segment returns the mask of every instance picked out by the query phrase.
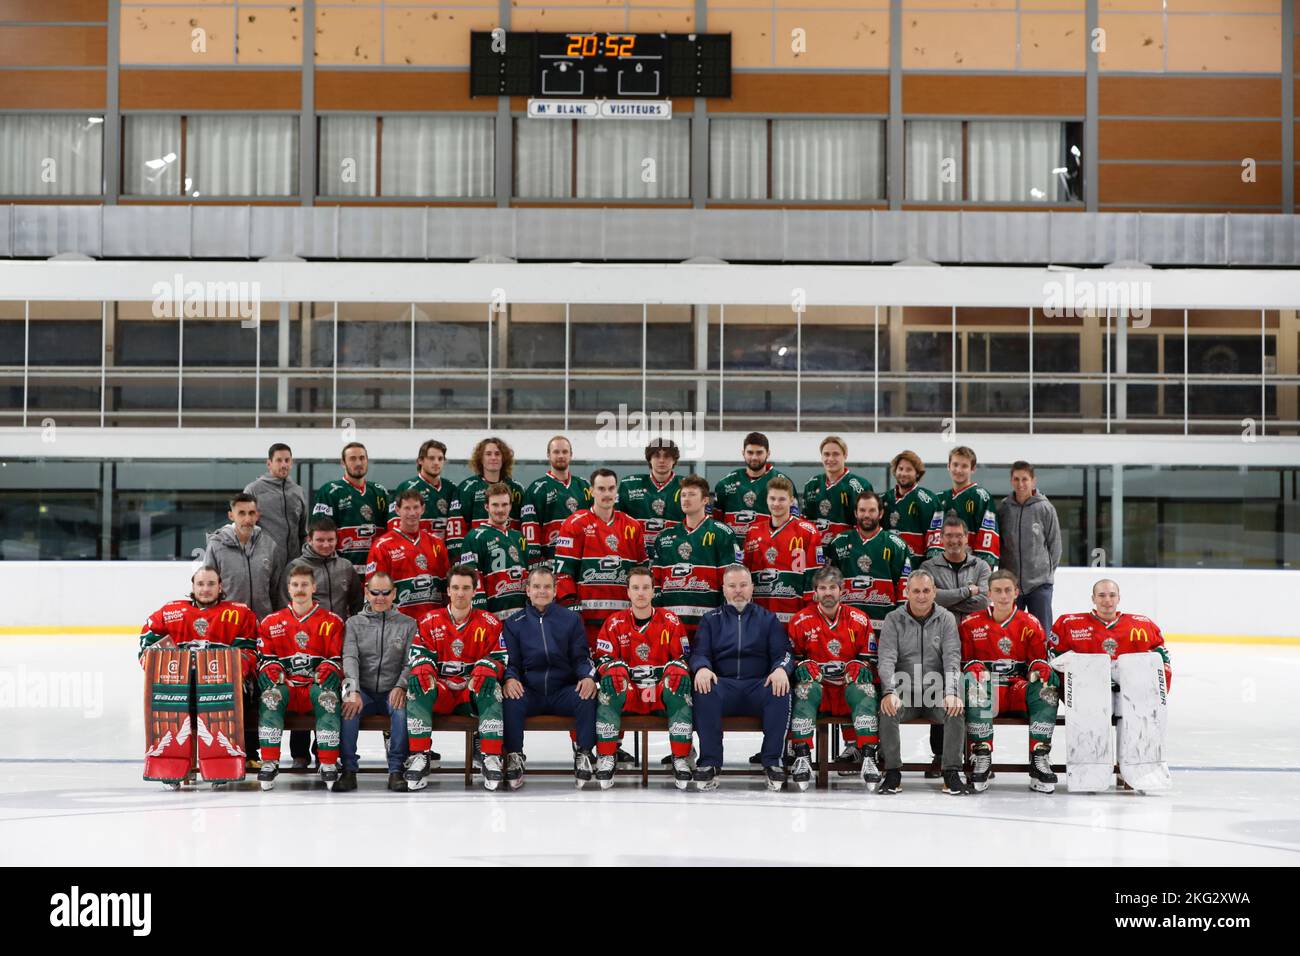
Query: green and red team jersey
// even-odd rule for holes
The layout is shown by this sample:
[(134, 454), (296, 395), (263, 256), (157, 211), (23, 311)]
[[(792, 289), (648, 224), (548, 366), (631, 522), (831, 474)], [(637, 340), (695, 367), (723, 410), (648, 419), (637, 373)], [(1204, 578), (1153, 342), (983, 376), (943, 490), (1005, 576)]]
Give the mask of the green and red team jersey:
[(343, 619), (314, 603), (305, 616), (299, 617), (291, 606), (276, 611), (264, 618), (258, 628), (257, 648), (258, 670), (263, 671), (272, 664), (278, 664), (283, 670), (286, 682), (293, 686), (306, 687), (331, 675), (336, 675), (341, 680), (343, 676), (342, 655), (345, 627)]
[(947, 491), (939, 495), (927, 540), (927, 557), (933, 557), (942, 553), (941, 531), (944, 518), (949, 510), (955, 511), (965, 524), (968, 532), (968, 546), (971, 553), (987, 562), (994, 571), (998, 568), (1000, 556), (1000, 537), (997, 520), (996, 505), (987, 491), (977, 484), (973, 483), (958, 491)]
[(750, 526), (743, 545), (743, 563), (753, 573), (753, 602), (775, 613), (782, 623), (786, 623), (804, 607), (812, 597), (811, 575), (822, 563), (821, 533), (813, 522), (791, 516), (779, 528), (773, 528), (771, 519), (759, 520)]
[(557, 575), (557, 600), (579, 611), (586, 626), (589, 642), (593, 643), (606, 619), (615, 612), (629, 607), (627, 588), (628, 570), (647, 561), (642, 530), (635, 520), (622, 512), (614, 511), (608, 523), (589, 508), (573, 514), (562, 524), (555, 541), (554, 565)]
[(419, 492), (426, 505), (419, 525), (423, 531), (437, 536), (445, 542), (447, 535), (447, 527), (452, 505), (458, 490), (456, 484), (445, 479), (440, 479), (437, 487), (418, 475), (399, 483), (394, 490), (389, 509), (388, 530), (395, 530), (400, 522), (396, 513), (398, 496), (409, 488), (413, 488)]
[(649, 473), (625, 476), (619, 483), (617, 509), (633, 518), (641, 525), (648, 554), (653, 554), (654, 542), (659, 533), (668, 527), (681, 522), (683, 518), (680, 503), (681, 476), (673, 474), (663, 486), (658, 485)]
[(690, 635), (694, 634), (700, 619), (706, 612), (722, 605), (722, 571), (729, 565), (742, 562), (742, 555), (735, 536), (728, 526), (707, 516), (692, 530), (684, 521), (661, 532), (656, 539), (652, 569), (656, 589), (655, 606), (670, 610), (679, 617)]
[(472, 608), (466, 618), (458, 624), (449, 608), (440, 608), (427, 614), (419, 623), (417, 634), (412, 640), (408, 654), (408, 666), (415, 667), (425, 664), (433, 665), (448, 689), (462, 696), (460, 702), (469, 701), (468, 682), (474, 667), (480, 660), (491, 660), (500, 665), (499, 673), (503, 673), (506, 656), (500, 619), (483, 609)]
[(520, 513), (523, 534), (530, 547), (531, 563), (536, 564), (551, 561), (555, 555), (555, 540), (559, 534), (561, 525), (576, 512), (590, 507), (593, 499), (589, 484), (586, 480), (571, 473), (568, 481), (562, 481), (549, 471), (545, 475), (531, 483), (524, 493)]
[(396, 589), (395, 607), (418, 622), (430, 611), (447, 603), (447, 581), (449, 562), (446, 546), (440, 538), (421, 529), (413, 539), (399, 529), (388, 531), (375, 540), (371, 547), (363, 576), (366, 581), (377, 572), (385, 572), (390, 576)]
[(815, 523), (821, 534), (821, 543), (826, 546), (839, 534), (856, 526), (856, 501), (860, 493), (873, 490), (871, 483), (864, 478), (846, 470), (833, 482), (829, 482), (825, 472), (807, 481), (804, 488), (800, 511), (804, 518)]
[(882, 496), (885, 515), (884, 524), (907, 544), (913, 566), (918, 567), (926, 559), (926, 544), (935, 512), (938, 507), (938, 497), (927, 489), (915, 485), (908, 491), (900, 496), (897, 485)]
[(317, 490), (312, 515), (331, 517), (338, 529), (337, 553), (359, 567), (365, 565), (372, 540), (386, 528), (390, 496), (381, 484), (363, 481), (359, 487), (344, 477), (326, 483)]
[[(757, 478), (751, 478), (743, 466), (724, 476), (715, 486), (711, 517), (731, 528), (737, 539), (742, 541), (751, 525), (760, 518), (768, 515), (767, 496), (767, 486), (770, 478), (784, 474), (768, 463), (764, 472)], [(800, 513), (797, 498), (792, 505), (792, 513), (798, 517)]]
[[(474, 475), (462, 482), (458, 487), (451, 501), (445, 541), (452, 561), (457, 559), (465, 538), (473, 529), (489, 523), (485, 494), (490, 483), (480, 476)], [(511, 490), (512, 505), (510, 527), (515, 530), (521, 530), (520, 513), (523, 496), (523, 487), (511, 479), (503, 479), (502, 483), (506, 484)]]
[(1153, 652), (1159, 654), (1163, 662), (1167, 688), (1171, 686), (1172, 669), (1169, 654), (1164, 642), (1162, 632), (1152, 619), (1143, 615), (1122, 612), (1112, 621), (1108, 623), (1100, 619), (1094, 612), (1061, 615), (1057, 618), (1047, 639), (1048, 660), (1071, 651), (1083, 654), (1107, 654), (1112, 661), (1122, 654)]
[(140, 655), (159, 641), (166, 639), (175, 647), (184, 649), (194, 644), (210, 643), (231, 646), (240, 651), (243, 677), (248, 677), (255, 671), (258, 618), (248, 605), (232, 601), (221, 601), (204, 609), (187, 598), (167, 603), (147, 619), (140, 636)]
[(525, 588), (529, 555), (529, 550), (520, 531), (512, 529), (503, 530), (491, 524), (482, 524), (472, 530), (465, 539), (457, 562), (475, 567), (480, 575), (479, 589), (473, 600), (473, 607), (484, 609), (503, 620), (523, 609), (527, 601)]
[(825, 551), (826, 563), (837, 567), (844, 576), (843, 603), (866, 612), (873, 622), (880, 622), (906, 599), (906, 581), (911, 572), (908, 548), (900, 537), (880, 526), (871, 537), (864, 537), (858, 527), (840, 534)]

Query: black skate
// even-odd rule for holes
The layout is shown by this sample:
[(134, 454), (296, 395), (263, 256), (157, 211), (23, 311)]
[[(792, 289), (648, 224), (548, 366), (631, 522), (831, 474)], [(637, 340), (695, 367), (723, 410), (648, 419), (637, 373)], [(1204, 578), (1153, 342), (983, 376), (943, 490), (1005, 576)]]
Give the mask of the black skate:
[(606, 790), (612, 788), (617, 762), (616, 755), (600, 755), (596, 763), (595, 776), (601, 790)]
[(792, 780), (800, 792), (807, 791), (812, 781), (812, 768), (809, 747), (805, 744), (796, 744), (794, 748), (794, 761), (790, 779)]
[(972, 744), (968, 782), (974, 792), (985, 792), (988, 788), (991, 774), (992, 756), (992, 748), (990, 744), (984, 743)]
[(783, 788), (786, 781), (786, 773), (783, 767), (769, 767), (764, 770), (768, 792), (778, 792)]
[(486, 790), (491, 791), (497, 790), (503, 778), (503, 765), (502, 756), (495, 754), (488, 754), (482, 756), (482, 771), (484, 779), (484, 786)]
[(717, 789), (719, 780), (719, 772), (717, 767), (709, 766), (698, 766), (694, 774), (694, 781), (696, 785), (696, 789), (700, 791), (709, 791)]
[(329, 763), (320, 763), (319, 768), (320, 777), (328, 790), (333, 791), (335, 788), (340, 778), (339, 770), (337, 764)]
[(257, 775), (257, 780), (262, 791), (271, 791), (274, 787), (279, 770), (277, 761), (264, 761)]
[(590, 754), (580, 749), (575, 755), (574, 765), (575, 781), (576, 788), (581, 790), (593, 777), (593, 768)]
[(515, 752), (507, 754), (504, 774), (510, 790), (516, 790), (524, 785), (525, 758), (522, 753)]
[(670, 754), (675, 786), (679, 790), (686, 790), (693, 777), (693, 773), (689, 759), (685, 757), (675, 757)]
[(410, 755), (405, 762), (403, 776), (409, 791), (417, 791), (423, 789), (427, 786), (426, 776), (430, 767), (429, 752), (418, 752)]
[(1030, 789), (1035, 792), (1046, 793), (1054, 793), (1058, 777), (1052, 770), (1050, 763), (1050, 748), (1044, 747), (1036, 747), (1031, 753), (1031, 763), (1029, 772), (1030, 780)]
[(877, 751), (875, 746), (869, 745), (861, 749), (862, 764), (860, 772), (862, 780), (868, 787), (879, 782), (881, 777), (877, 761)]
[[(856, 765), (862, 760), (862, 754), (855, 744), (850, 744), (846, 743), (842, 750), (834, 759), (834, 763), (842, 763)], [(855, 775), (859, 772), (858, 770), (851, 769), (837, 771), (838, 775), (846, 777)]]

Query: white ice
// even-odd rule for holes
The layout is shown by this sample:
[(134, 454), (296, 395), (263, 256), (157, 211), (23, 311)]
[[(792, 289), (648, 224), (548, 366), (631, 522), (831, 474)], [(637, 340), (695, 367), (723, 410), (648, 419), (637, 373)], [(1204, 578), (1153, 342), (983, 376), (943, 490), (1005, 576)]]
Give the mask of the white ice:
[[(1300, 647), (1175, 644), (1167, 755), (1174, 774), (1172, 795), (1068, 794), (1063, 779), (1056, 795), (1031, 794), (1023, 774), (1000, 774), (982, 796), (950, 797), (919, 774), (905, 774), (903, 793), (887, 797), (866, 793), (857, 778), (835, 778), (831, 791), (767, 793), (757, 777), (726, 777), (716, 793), (679, 793), (663, 778), (644, 791), (628, 771), (609, 792), (575, 791), (570, 777), (531, 777), (518, 793), (489, 794), (448, 774), (417, 794), (388, 793), (383, 775), (361, 775), (357, 793), (331, 795), (315, 779), (282, 777), (274, 792), (262, 793), (252, 779), (224, 793), (202, 788), (171, 793), (141, 779), (143, 720), (141, 681), (132, 638), (119, 636), (35, 637), (0, 637), (0, 864), (434, 864), (467, 865), (720, 863), (725, 864), (872, 864), (1295, 865), (1300, 863), (1300, 758), (1293, 691), (1300, 682)], [(533, 734), (526, 743), (531, 766), (566, 762), (569, 745), (563, 734)], [(1023, 728), (998, 728), (997, 753), (1020, 761), (1026, 742)], [(756, 734), (727, 737), (728, 765), (740, 766), (757, 747)], [(435, 735), (434, 746), (449, 762), (461, 758), (463, 735)], [(924, 759), (924, 727), (907, 727), (904, 755)], [(362, 763), (377, 765), (383, 748), (380, 734), (362, 736)], [(666, 753), (666, 737), (650, 738), (654, 761)], [(1060, 729), (1054, 760), (1064, 759)]]

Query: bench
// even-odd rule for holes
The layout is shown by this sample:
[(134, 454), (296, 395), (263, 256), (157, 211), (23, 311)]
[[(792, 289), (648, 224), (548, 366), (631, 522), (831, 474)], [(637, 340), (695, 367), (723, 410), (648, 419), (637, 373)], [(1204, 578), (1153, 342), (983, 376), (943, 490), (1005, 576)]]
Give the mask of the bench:
[[(667, 733), (666, 717), (645, 715), (624, 715), (621, 728), (633, 737), (641, 785), (648, 788), (651, 776), (671, 775), (671, 768), (650, 764), (648, 740), (650, 732)], [(844, 717), (821, 715), (817, 722), (814, 759), (815, 785), (818, 789), (827, 789), (831, 771), (856, 771), (854, 765), (831, 760), (832, 729), (846, 723)], [(442, 766), (429, 772), (463, 775), (465, 787), (473, 786), (473, 736), (477, 728), (477, 719), (471, 716), (437, 715), (432, 720), (432, 732), (456, 732), (465, 734), (465, 755), (463, 765)], [(556, 716), (540, 716), (526, 719), (525, 731), (568, 732), (572, 726), (572, 718)], [(754, 717), (726, 717), (723, 722), (723, 731), (761, 733), (761, 721)], [(309, 715), (286, 715), (285, 730), (309, 731), (314, 729), (314, 719)], [(361, 731), (387, 731), (391, 722), (387, 716), (374, 715), (361, 718)], [(571, 768), (528, 768), (528, 776), (572, 776)], [(995, 725), (1027, 726), (1028, 720), (1024, 715), (1003, 715), (992, 718)], [(993, 763), (993, 772), (1027, 772), (1028, 763)], [(753, 775), (757, 771), (747, 766), (743, 769), (723, 768), (723, 775)], [(924, 771), (929, 764), (911, 763), (901, 766), (903, 771)], [(387, 773), (386, 767), (361, 767), (359, 773)], [(281, 773), (310, 773), (308, 769), (281, 767)], [(905, 723), (928, 726), (928, 721), (917, 719)], [(1065, 772), (1065, 766), (1057, 764), (1052, 769), (1059, 774)], [(1064, 716), (1057, 715), (1057, 726), (1064, 726)]]

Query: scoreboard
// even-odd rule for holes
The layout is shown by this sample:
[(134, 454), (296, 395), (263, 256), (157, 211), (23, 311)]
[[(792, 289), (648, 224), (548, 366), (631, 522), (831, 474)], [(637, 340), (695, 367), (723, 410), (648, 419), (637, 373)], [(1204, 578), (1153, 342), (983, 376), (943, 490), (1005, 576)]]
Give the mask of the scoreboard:
[(560, 97), (568, 99), (662, 99), (674, 97), (731, 97), (731, 34), (527, 33), (497, 32), (474, 32), (471, 36), (470, 96), (495, 96)]

